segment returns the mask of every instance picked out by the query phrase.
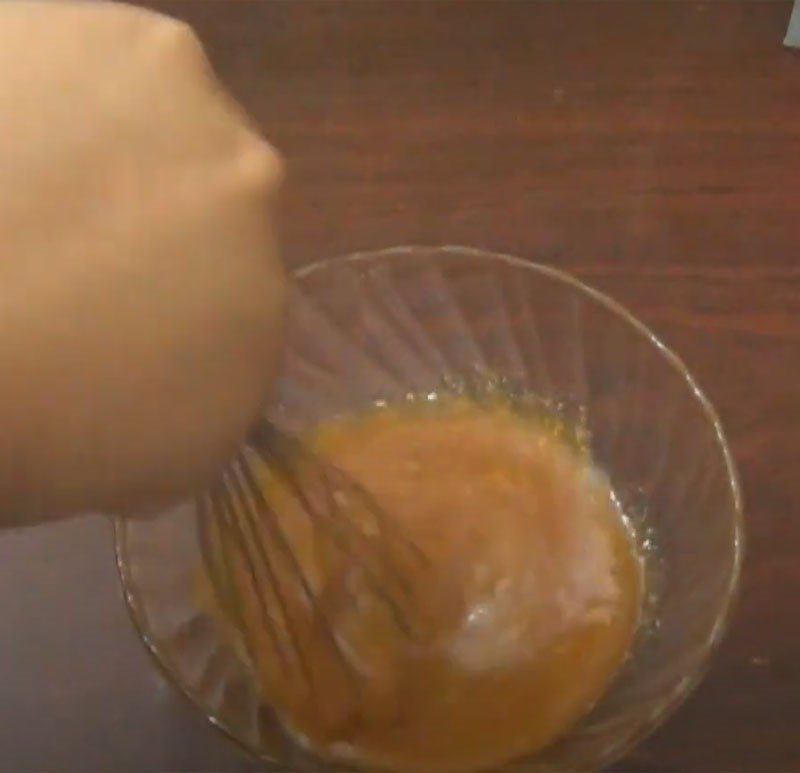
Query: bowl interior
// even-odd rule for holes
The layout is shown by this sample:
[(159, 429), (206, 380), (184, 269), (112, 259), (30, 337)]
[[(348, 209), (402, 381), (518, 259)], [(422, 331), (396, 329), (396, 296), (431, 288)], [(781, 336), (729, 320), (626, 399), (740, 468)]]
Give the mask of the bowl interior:
[[(380, 401), (391, 402), (434, 391), (490, 384), (538, 399), (568, 420), (586, 426), (596, 463), (605, 470), (645, 549), (648, 567), (645, 619), (629, 658), (608, 692), (588, 716), (561, 741), (533, 759), (511, 763), (507, 770), (543, 771), (595, 769), (609, 763), (661, 721), (695, 683), (724, 628), (738, 576), (742, 545), (740, 501), (734, 468), (715, 413), (682, 364), (651, 333), (615, 303), (560, 272), (511, 258), (464, 248), (399, 248), (321, 263), (299, 272), (291, 305), (285, 352), (271, 418), (294, 430)], [(118, 563), (134, 623), (170, 679), (223, 730), (278, 770), (320, 769), (318, 765), (287, 741), (268, 711), (261, 708), (244, 665), (198, 602), (197, 575), (200, 564), (193, 506), (185, 503), (153, 521), (117, 523)]]

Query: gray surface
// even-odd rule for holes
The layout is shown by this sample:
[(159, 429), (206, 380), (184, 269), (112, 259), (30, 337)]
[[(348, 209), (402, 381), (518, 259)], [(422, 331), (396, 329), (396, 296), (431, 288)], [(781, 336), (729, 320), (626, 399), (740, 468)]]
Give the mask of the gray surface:
[(53, 526), (0, 534), (0, 769), (4, 773), (71, 773), (75, 771), (141, 772), (146, 771), (255, 771), (257, 767), (216, 731), (163, 680), (136, 636), (124, 607), (114, 562), (111, 525), (98, 517), (89, 517)]
[(784, 43), (787, 46), (796, 48), (800, 48), (800, 0), (795, 0), (792, 13)]

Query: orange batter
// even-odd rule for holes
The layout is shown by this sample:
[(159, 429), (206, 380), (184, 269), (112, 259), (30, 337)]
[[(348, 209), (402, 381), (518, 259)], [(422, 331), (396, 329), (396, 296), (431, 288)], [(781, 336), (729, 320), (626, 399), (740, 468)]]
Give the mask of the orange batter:
[[(505, 404), (483, 405), (456, 397), (439, 400), (435, 406), (412, 404), (387, 408), (326, 424), (310, 440), (317, 450), (364, 485), (428, 559), (424, 565), (397, 553), (414, 595), (407, 616), (418, 628), (417, 638), (403, 635), (350, 559), (318, 544), (313, 532), (288, 502), (278, 506), (281, 519), (319, 596), (321, 611), (349, 654), (351, 667), (343, 669), (317, 621), (296, 614), (303, 604), (296, 596), (288, 603), (315, 689), (293, 668), (279, 662), (274, 643), (253, 617), (259, 613), (254, 603), (243, 605), (255, 632), (252, 642), (265, 700), (276, 706), (289, 727), (323, 755), (346, 757), (402, 771), (467, 771), (492, 767), (537, 750), (563, 734), (600, 697), (625, 656), (637, 625), (641, 594), (640, 561), (607, 484), (562, 426), (520, 415)], [(360, 678), (352, 681), (353, 664)]]

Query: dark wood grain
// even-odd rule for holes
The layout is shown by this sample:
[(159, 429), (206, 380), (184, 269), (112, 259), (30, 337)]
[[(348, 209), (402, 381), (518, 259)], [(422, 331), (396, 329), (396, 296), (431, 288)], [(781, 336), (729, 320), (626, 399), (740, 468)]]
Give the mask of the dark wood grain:
[[(739, 464), (746, 499), (749, 542), (742, 597), (732, 629), (702, 686), (668, 724), (615, 769), (621, 773), (784, 773), (800, 770), (800, 483), (796, 468), (800, 453), (800, 56), (781, 47), (791, 3), (760, 0), (717, 2), (302, 2), (154, 2), (149, 5), (189, 20), (203, 37), (219, 72), (289, 161), (283, 218), (285, 253), (292, 266), (353, 250), (413, 242), (470, 244), (505, 251), (569, 269), (625, 303), (680, 353), (721, 412)], [(170, 697), (139, 656), (106, 584), (114, 570), (84, 523), (70, 560), (58, 559), (61, 585), (76, 573), (102, 598), (101, 613), (79, 612), (92, 631), (78, 651), (76, 681), (31, 699), (43, 678), (41, 664), (72, 652), (74, 633), (55, 632), (47, 648), (28, 644), (44, 631), (40, 616), (15, 607), (2, 626), (3, 672), (26, 673), (31, 682), (11, 693), (23, 706), (0, 721), (0, 770), (245, 770), (251, 765)], [(64, 620), (63, 605), (81, 600), (40, 581), (29, 592), (29, 604)], [(9, 565), (40, 554), (42, 536), (12, 549), (0, 541), (0, 577), (10, 577)], [(103, 658), (118, 647), (119, 692)], [(102, 564), (94, 581), (74, 567), (82, 558)]]

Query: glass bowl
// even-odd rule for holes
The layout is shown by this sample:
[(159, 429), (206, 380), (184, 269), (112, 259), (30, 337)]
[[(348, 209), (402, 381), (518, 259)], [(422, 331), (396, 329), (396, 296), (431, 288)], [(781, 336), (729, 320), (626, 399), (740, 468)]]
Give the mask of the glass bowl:
[[(297, 272), (283, 362), (272, 413), (285, 424), (298, 427), (365, 406), (441, 389), (442, 383), (465, 383), (486, 377), (539, 397), (569, 420), (585, 423), (596, 463), (606, 471), (647, 552), (645, 618), (625, 665), (594, 709), (559, 742), (531, 758), (510, 763), (502, 770), (534, 772), (595, 770), (611, 763), (661, 723), (698, 682), (709, 656), (724, 632), (737, 586), (743, 547), (741, 503), (734, 465), (715, 412), (682, 363), (651, 332), (613, 301), (559, 271), (514, 258), (461, 247), (406, 247), (353, 255), (316, 264)], [(125, 595), (137, 630), (171, 682), (219, 728), (274, 770), (289, 771), (349, 769), (312, 759), (288, 740), (267, 708), (261, 706), (245, 664), (198, 601), (198, 572), (202, 571), (193, 504), (184, 503), (152, 520), (116, 522), (116, 553)]]

